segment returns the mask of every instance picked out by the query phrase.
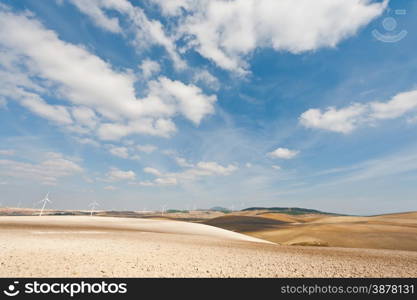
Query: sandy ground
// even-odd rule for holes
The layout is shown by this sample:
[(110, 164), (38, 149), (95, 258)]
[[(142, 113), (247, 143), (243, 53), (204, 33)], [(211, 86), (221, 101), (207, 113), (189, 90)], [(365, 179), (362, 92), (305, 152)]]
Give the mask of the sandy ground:
[(236, 233), (205, 225), (182, 222), (161, 220), (67, 216), (58, 216), (28, 217), (0, 217), (0, 277), (417, 277), (417, 252), (404, 251), (286, 246), (277, 245)]

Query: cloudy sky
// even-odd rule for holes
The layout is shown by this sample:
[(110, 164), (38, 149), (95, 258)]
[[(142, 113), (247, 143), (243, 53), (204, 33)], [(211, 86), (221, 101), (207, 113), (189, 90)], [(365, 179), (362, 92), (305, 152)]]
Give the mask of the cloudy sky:
[(181, 209), (220, 206), (238, 209), (251, 206), (298, 206), (342, 213), (369, 214), (417, 209), (417, 57), (416, 53), (417, 1), (331, 0), (131, 0), (69, 0), (21, 1), (3, 0), (0, 5), (0, 188), (2, 205), (32, 207), (49, 190), (53, 208), (82, 209), (95, 199), (103, 209), (159, 209), (162, 205)]

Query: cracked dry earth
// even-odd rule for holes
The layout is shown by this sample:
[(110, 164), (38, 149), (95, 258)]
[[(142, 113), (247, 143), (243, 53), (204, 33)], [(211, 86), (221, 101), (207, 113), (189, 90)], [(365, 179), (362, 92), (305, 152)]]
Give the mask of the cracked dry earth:
[(206, 225), (174, 221), (139, 219), (70, 216), (44, 216), (42, 217), (0, 217), (0, 277), (417, 277), (417, 252), (408, 251), (314, 247), (282, 246), (233, 232)]

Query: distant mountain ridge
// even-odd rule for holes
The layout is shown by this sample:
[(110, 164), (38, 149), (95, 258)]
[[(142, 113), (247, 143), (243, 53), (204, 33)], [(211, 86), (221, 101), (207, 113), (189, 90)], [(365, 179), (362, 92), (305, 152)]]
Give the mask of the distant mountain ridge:
[(336, 213), (325, 212), (313, 209), (302, 208), (296, 207), (251, 207), (241, 210), (244, 211), (265, 210), (272, 212), (282, 213), (287, 214), (292, 214), (296, 215), (303, 214), (316, 214), (337, 215), (341, 215)]

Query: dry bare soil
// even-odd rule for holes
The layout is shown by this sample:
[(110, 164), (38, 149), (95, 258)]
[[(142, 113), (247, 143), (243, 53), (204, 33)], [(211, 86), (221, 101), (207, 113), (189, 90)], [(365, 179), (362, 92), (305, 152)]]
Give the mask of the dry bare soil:
[[(169, 220), (157, 220), (130, 218), (75, 216), (1, 216), (0, 221), (0, 277), (243, 277), (417, 277), (417, 252), (411, 251), (339, 248), (328, 247), (308, 247), (279, 245), (245, 235), (207, 225)], [(264, 218), (274, 221), (277, 216)]]
[(204, 221), (204, 223), (234, 231), (244, 233), (251, 236), (286, 245), (317, 246), (384, 249), (417, 251), (417, 212), (401, 213), (367, 217), (347, 216), (337, 216), (313, 214), (299, 215), (290, 215), (265, 211), (251, 211), (249, 212), (239, 212), (214, 218)]

